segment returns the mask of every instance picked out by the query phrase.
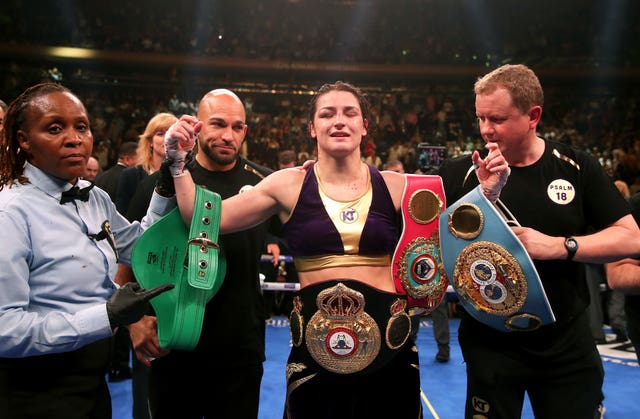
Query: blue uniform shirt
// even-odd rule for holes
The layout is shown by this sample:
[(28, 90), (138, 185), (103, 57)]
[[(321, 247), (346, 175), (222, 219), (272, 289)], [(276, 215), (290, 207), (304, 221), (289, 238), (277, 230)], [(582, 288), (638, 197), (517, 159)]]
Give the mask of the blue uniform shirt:
[[(144, 229), (175, 205), (175, 199), (166, 199), (154, 193), (147, 216), (141, 223), (130, 223), (117, 212), (107, 193), (97, 187), (92, 189), (87, 202), (77, 200), (60, 204), (61, 193), (72, 186), (67, 182), (50, 176), (28, 163), (23, 174), (30, 180), (25, 184), (5, 185), (0, 194), (0, 357), (13, 358), (72, 351), (112, 334), (106, 310), (106, 301), (118, 287), (114, 282), (118, 262), (128, 264), (133, 244)], [(93, 236), (101, 231), (104, 221), (109, 221), (119, 259), (109, 239), (96, 240)], [(89, 181), (79, 180), (77, 185), (81, 188), (89, 185)]]

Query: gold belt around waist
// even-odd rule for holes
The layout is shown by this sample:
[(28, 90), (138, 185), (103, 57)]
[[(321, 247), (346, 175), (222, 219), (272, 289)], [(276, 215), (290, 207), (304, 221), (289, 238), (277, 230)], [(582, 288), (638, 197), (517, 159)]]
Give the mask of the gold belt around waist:
[(372, 372), (390, 361), (408, 340), (411, 330), (411, 320), (407, 312), (407, 299), (403, 294), (383, 292), (357, 280), (346, 279), (321, 282), (303, 288), (294, 295), (293, 309), (290, 315), (290, 327), (293, 349), (301, 359), (326, 371), (337, 374), (351, 374)]

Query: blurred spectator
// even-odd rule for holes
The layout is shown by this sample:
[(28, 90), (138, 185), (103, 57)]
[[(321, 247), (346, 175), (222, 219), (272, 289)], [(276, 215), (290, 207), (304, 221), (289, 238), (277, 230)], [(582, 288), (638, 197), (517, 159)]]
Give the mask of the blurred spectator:
[(107, 192), (114, 204), (116, 200), (119, 177), (125, 168), (136, 166), (138, 158), (136, 152), (138, 145), (134, 142), (125, 142), (119, 147), (117, 163), (107, 170), (97, 175), (95, 181), (96, 185)]
[(296, 156), (294, 151), (290, 150), (286, 150), (279, 153), (278, 162), (278, 169), (290, 168), (296, 166)]
[[(607, 313), (608, 319), (608, 323), (612, 331), (615, 335), (615, 342), (624, 342), (628, 340), (628, 337), (626, 332), (625, 309), (625, 297), (623, 292), (619, 290), (608, 288), (608, 289), (603, 298)], [(614, 183), (625, 199), (629, 200), (630, 196), (629, 188), (626, 182), (622, 180), (616, 180)], [(605, 282), (607, 284), (606, 273), (604, 273)]]
[(86, 165), (85, 172), (83, 179), (88, 180), (94, 183), (96, 177), (101, 171), (100, 165), (98, 161), (95, 157), (89, 157)]
[[(625, 298), (625, 316), (627, 332), (630, 339), (635, 349), (637, 359), (640, 363), (640, 260), (636, 259), (623, 259), (606, 265), (606, 272), (608, 284), (613, 290), (624, 292)], [(633, 215), (636, 223), (640, 223), (640, 192), (632, 195), (629, 199), (633, 211)]]
[(151, 118), (148, 122), (144, 131), (139, 137), (137, 150), (138, 164), (132, 167), (124, 169), (120, 176), (116, 198), (116, 207), (121, 214), (126, 214), (129, 207), (129, 203), (137, 188), (139, 183), (150, 174), (158, 170), (165, 157), (164, 142), (164, 135), (166, 131), (177, 119), (172, 113), (159, 113)]
[(382, 159), (378, 155), (376, 151), (377, 148), (373, 141), (367, 141), (364, 148), (364, 156), (363, 160), (364, 162), (377, 168), (378, 169), (382, 169), (382, 164), (383, 166)]
[(625, 199), (629, 199), (630, 197), (630, 190), (628, 185), (625, 181), (621, 180), (615, 180), (614, 183), (618, 189)]
[(4, 101), (0, 100), (0, 137), (2, 136), (2, 132), (4, 127), (4, 117), (8, 107), (6, 103)]
[(402, 163), (398, 160), (391, 160), (393, 161), (389, 161), (384, 165), (383, 169), (386, 170), (393, 171), (399, 173), (405, 173), (405, 171)]

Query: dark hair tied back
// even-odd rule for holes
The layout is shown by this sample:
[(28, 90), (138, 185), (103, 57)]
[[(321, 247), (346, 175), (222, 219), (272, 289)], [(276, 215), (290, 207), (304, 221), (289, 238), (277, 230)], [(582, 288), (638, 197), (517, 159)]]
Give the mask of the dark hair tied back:
[(360, 89), (349, 83), (340, 81), (336, 81), (335, 83), (328, 83), (321, 86), (312, 97), (309, 104), (309, 122), (312, 122), (317, 109), (317, 102), (320, 97), (325, 94), (332, 91), (342, 91), (352, 93), (358, 100), (362, 115), (364, 120), (368, 120), (369, 116), (369, 111), (370, 105), (365, 93), (360, 90)]
[(27, 181), (23, 176), (24, 168), (27, 158), (26, 154), (20, 147), (18, 140), (18, 131), (25, 128), (26, 116), (26, 111), (34, 99), (44, 96), (50, 93), (57, 92), (73, 93), (67, 88), (59, 84), (53, 83), (41, 83), (28, 88), (9, 104), (8, 108), (5, 115), (4, 128), (0, 141), (0, 191), (6, 185), (10, 184), (17, 180), (22, 183)]

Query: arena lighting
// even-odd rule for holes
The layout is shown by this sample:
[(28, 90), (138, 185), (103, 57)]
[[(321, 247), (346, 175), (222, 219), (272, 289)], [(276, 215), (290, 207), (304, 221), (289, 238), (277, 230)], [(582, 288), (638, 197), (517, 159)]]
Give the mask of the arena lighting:
[(83, 48), (65, 47), (46, 47), (45, 51), (47, 55), (53, 56), (54, 57), (65, 58), (88, 59), (97, 57), (96, 50), (87, 49)]
[(352, 54), (352, 50), (362, 48), (358, 41), (358, 34), (370, 32), (373, 28), (374, 22), (373, 18), (374, 14), (374, 9), (368, 2), (346, 1), (343, 0), (341, 5), (353, 8), (353, 10), (347, 10), (350, 17), (351, 21), (343, 26), (341, 33), (337, 34), (337, 39), (343, 41), (338, 43), (339, 47), (337, 48), (332, 59), (336, 62), (343, 62), (348, 59)]
[[(472, 62), (488, 67), (491, 67), (496, 64), (490, 60), (490, 54), (487, 54), (487, 58), (483, 63), (481, 55), (483, 55), (482, 51), (492, 48), (502, 48), (504, 41), (499, 33), (498, 27), (500, 26), (496, 21), (496, 17), (490, 12), (491, 10), (486, 2), (481, 0), (477, 1), (471, 1), (466, 3), (466, 8), (460, 11), (460, 19), (464, 22), (470, 25), (479, 36), (474, 38), (470, 43), (472, 49), (470, 50)], [(455, 59), (462, 58), (457, 53)], [(518, 7), (515, 5), (508, 7)]]
[(595, 60), (596, 66), (617, 64), (621, 65), (624, 61), (622, 57), (624, 53), (622, 49), (622, 43), (624, 36), (624, 23), (627, 12), (625, 9), (625, 2), (618, 2), (614, 1), (603, 5), (595, 5), (599, 8), (594, 14), (595, 26), (591, 26), (597, 29), (594, 34), (596, 55)]

